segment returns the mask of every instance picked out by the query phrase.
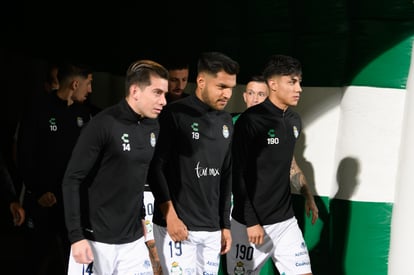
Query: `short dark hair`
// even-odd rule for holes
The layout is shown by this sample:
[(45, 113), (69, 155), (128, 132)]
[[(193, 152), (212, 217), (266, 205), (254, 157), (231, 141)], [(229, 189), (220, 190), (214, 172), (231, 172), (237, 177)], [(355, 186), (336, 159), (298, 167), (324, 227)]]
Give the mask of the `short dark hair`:
[(266, 79), (262, 76), (264, 75), (254, 75), (248, 80), (247, 84), (248, 82), (252, 82), (253, 80), (253, 82), (266, 83)]
[(59, 83), (64, 83), (68, 80), (73, 77), (80, 76), (84, 78), (88, 78), (89, 75), (93, 73), (92, 68), (87, 65), (78, 63), (62, 63), (58, 68), (58, 72), (57, 76)]
[(278, 54), (270, 56), (266, 63), (263, 71), (263, 75), (266, 80), (276, 75), (283, 76), (290, 75), (294, 75), (301, 76), (302, 72), (301, 63), (296, 59), (290, 56)]
[(130, 94), (129, 93), (129, 88), (132, 84), (136, 84), (142, 89), (150, 85), (151, 85), (150, 76), (152, 75), (156, 75), (164, 79), (168, 80), (169, 76), (168, 70), (163, 66), (155, 61), (149, 60), (139, 60), (130, 64), (127, 70), (126, 74), (125, 83), (126, 95)]
[(198, 62), (197, 68), (198, 72), (205, 72), (210, 73), (214, 75), (223, 70), (227, 73), (231, 75), (235, 75), (239, 73), (240, 68), (239, 63), (228, 56), (220, 52), (205, 52), (200, 55)]

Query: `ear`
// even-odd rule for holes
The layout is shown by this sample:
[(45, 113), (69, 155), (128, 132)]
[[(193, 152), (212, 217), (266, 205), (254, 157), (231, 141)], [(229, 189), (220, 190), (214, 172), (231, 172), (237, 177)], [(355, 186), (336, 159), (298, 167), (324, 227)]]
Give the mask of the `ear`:
[(129, 87), (129, 93), (132, 98), (136, 100), (140, 99), (139, 98), (139, 95), (140, 89), (138, 85), (134, 84)]
[(71, 88), (74, 90), (78, 89), (79, 85), (79, 81), (75, 79), (73, 80), (72, 80), (71, 84)]
[(243, 98), (245, 103), (247, 103), (247, 92), (243, 92)]
[(207, 76), (203, 73), (199, 73), (201, 74), (198, 74), (197, 79), (196, 77), (197, 86), (201, 88), (202, 89), (204, 89), (206, 81), (205, 77)]
[(268, 80), (269, 92), (274, 91), (276, 91), (278, 87), (278, 83), (277, 79), (272, 78)]

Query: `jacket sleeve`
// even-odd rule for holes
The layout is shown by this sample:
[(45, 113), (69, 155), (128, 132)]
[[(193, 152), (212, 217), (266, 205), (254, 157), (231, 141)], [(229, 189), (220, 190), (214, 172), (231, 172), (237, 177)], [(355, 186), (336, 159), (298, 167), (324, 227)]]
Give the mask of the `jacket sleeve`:
[[(246, 118), (242, 116), (237, 120), (235, 126), (232, 149), (233, 159), (233, 179), (232, 190), (234, 197), (234, 201), (239, 204), (243, 209), (243, 215), (247, 226), (255, 225), (259, 223), (255, 210), (251, 202), (248, 191), (249, 180), (247, 170), (249, 169), (247, 161), (249, 158), (249, 150), (252, 146), (253, 138), (252, 130), (246, 122)], [(252, 166), (250, 169), (254, 169)]]
[(220, 199), (219, 203), (220, 223), (221, 228), (225, 228), (230, 229), (230, 218), (231, 200), (232, 178), (232, 155), (231, 144), (229, 147), (223, 164), (222, 171), (220, 187)]
[(81, 195), (80, 191), (82, 183), (86, 185), (88, 177), (99, 157), (101, 150), (104, 146), (105, 132), (102, 122), (91, 120), (83, 129), (72, 152), (72, 155), (67, 166), (64, 176), (62, 186), (65, 220), (70, 242), (73, 243), (85, 238), (83, 233), (82, 218), (81, 216), (82, 212), (80, 199)]

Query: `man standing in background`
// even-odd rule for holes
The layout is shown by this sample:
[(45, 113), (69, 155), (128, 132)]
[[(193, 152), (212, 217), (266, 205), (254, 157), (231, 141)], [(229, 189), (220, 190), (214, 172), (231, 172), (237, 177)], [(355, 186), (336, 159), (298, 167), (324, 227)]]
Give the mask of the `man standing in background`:
[(89, 108), (83, 103), (92, 91), (92, 71), (89, 67), (79, 64), (67, 63), (58, 68), (58, 79), (59, 87), (37, 97), (26, 112), (20, 124), (17, 134), (17, 167), (25, 187), (24, 206), (26, 213), (26, 222), (27, 228), (26, 232), (25, 265), (21, 268), (27, 268), (31, 274), (39, 275), (58, 274), (66, 274), (70, 247), (64, 221), (63, 203), (61, 186), (64, 173), (73, 148), (82, 128), (90, 119), (92, 115)]
[[(251, 77), (247, 84), (246, 85), (245, 90), (243, 93), (243, 99), (245, 103), (247, 108), (249, 108), (264, 101), (267, 97), (269, 94), (269, 89), (267, 84), (266, 81), (263, 76), (259, 75), (254, 75), (256, 76)], [(235, 123), (241, 113), (234, 113), (233, 116), (233, 123)]]
[(167, 104), (179, 99), (187, 97), (189, 94), (185, 93), (184, 91), (188, 83), (189, 77), (189, 63), (183, 58), (181, 59), (177, 57), (171, 58), (167, 60), (166, 67), (169, 72), (169, 84), (168, 89), (169, 91), (166, 96)]

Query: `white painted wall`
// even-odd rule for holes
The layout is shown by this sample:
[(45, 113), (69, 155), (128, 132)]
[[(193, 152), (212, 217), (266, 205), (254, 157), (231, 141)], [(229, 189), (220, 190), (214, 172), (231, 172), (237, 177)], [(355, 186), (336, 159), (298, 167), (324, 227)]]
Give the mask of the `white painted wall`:
[(399, 161), (398, 172), (396, 176), (396, 184), (395, 201), (393, 206), (391, 230), (391, 236), (388, 271), (388, 275), (410, 274), (414, 274), (409, 264), (413, 261), (412, 254), (412, 249), (414, 246), (414, 219), (412, 218), (413, 208), (414, 183), (413, 180), (414, 156), (414, 147), (413, 143), (414, 137), (414, 54), (411, 54), (411, 65), (407, 85), (407, 89), (404, 110), (404, 115), (402, 123), (400, 155)]

